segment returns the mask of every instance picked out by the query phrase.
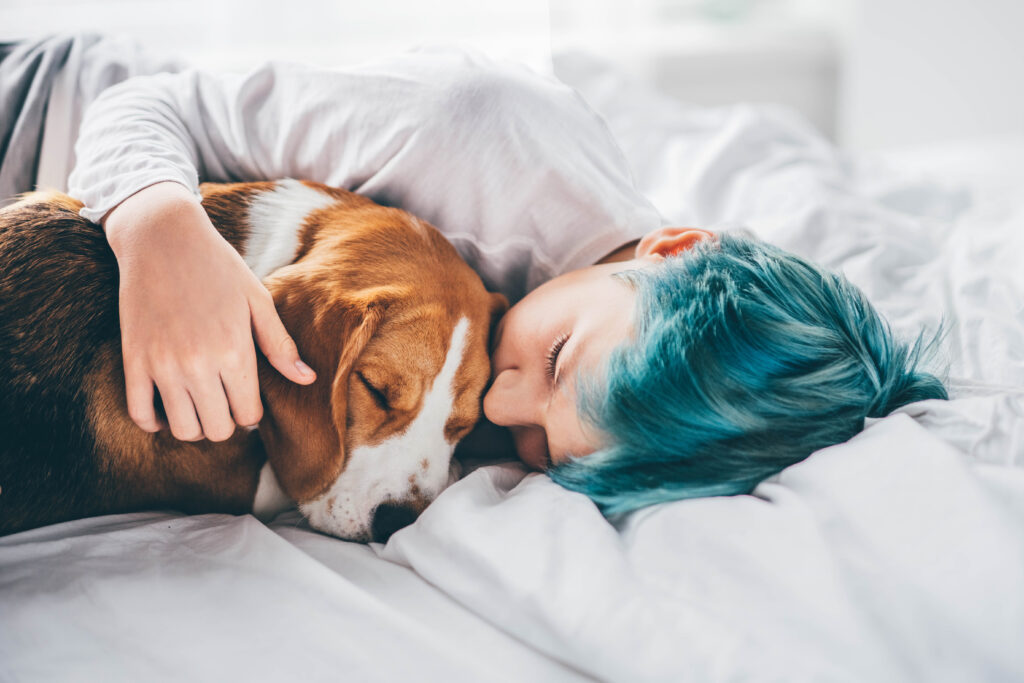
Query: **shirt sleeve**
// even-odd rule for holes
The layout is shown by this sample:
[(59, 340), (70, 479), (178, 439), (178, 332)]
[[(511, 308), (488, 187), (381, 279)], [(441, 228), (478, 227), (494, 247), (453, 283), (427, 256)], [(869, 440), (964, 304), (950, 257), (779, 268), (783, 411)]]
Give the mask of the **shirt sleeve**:
[(436, 225), (489, 285), (515, 299), (552, 276), (587, 264), (662, 223), (660, 215), (634, 186), (626, 161), (603, 120), (569, 87), (515, 64), (495, 62), (478, 53), (460, 49), (429, 49), (409, 52), (392, 59), (345, 70), (273, 61), (242, 75), (194, 69), (132, 78), (105, 91), (85, 112), (76, 147), (76, 165), (69, 178), (69, 193), (83, 202), (82, 216), (96, 221), (131, 194), (165, 179), (179, 182), (197, 194), (199, 181), (248, 181), (292, 177), (316, 181), (365, 194), (382, 203), (405, 208)]

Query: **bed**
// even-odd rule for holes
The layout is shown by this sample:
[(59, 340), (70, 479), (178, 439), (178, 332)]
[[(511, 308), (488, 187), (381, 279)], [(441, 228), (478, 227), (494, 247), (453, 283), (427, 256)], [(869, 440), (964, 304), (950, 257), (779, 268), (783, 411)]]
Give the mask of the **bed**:
[(902, 334), (947, 323), (944, 347), (953, 401), (916, 403), (870, 424), (849, 442), (825, 449), (758, 486), (752, 495), (685, 501), (652, 507), (610, 525), (587, 499), (509, 461), (467, 463), (466, 474), (411, 525), (383, 544), (352, 544), (314, 533), (290, 510), (266, 526), (250, 516), (199, 515), (160, 511), (83, 519), (0, 538), (0, 680), (443, 680), (447, 681), (1024, 680), (1024, 214), (1024, 138), (900, 150), (856, 157), (839, 153), (792, 112), (769, 105), (693, 108), (640, 89), (589, 57), (562, 56), (558, 72), (598, 108), (621, 143), (639, 184), (671, 222), (727, 229), (743, 224), (760, 237), (840, 270), (863, 289)]

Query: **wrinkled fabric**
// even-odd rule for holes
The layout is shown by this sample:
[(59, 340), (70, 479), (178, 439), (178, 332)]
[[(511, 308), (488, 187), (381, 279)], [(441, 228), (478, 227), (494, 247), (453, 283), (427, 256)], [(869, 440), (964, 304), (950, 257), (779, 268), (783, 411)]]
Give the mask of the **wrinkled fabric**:
[(388, 205), (401, 207), (436, 225), (491, 290), (503, 293), (513, 302), (555, 275), (586, 266), (662, 224), (658, 211), (633, 185), (625, 158), (602, 120), (570, 88), (516, 64), (498, 61), (470, 49), (430, 47), (354, 67), (334, 68), (274, 61), (240, 74), (192, 69), (131, 79), (105, 91), (87, 108), (75, 149), (76, 163), (68, 179), (69, 193), (86, 204), (80, 214), (94, 221), (132, 194), (155, 182), (176, 181), (198, 195), (199, 181), (226, 182), (298, 178), (349, 189)]
[[(965, 151), (910, 151), (883, 159), (851, 156), (834, 148), (793, 112), (771, 106), (689, 107), (638, 88), (587, 57), (556, 60), (556, 68), (604, 115), (631, 163), (640, 187), (672, 222), (682, 225), (744, 225), (761, 237), (840, 270), (870, 296), (902, 336), (943, 323), (949, 328), (935, 363), (948, 363), (952, 401), (917, 402), (875, 421), (849, 442), (824, 449), (759, 486), (752, 495), (685, 501), (655, 506), (609, 525), (591, 502), (515, 465), (479, 469), (444, 493), (413, 526), (394, 535), (380, 555), (413, 569), (467, 607), (542, 651), (603, 679), (627, 681), (702, 680), (952, 681), (1021, 679), (1024, 674), (1024, 465), (1024, 271), (1021, 267), (1024, 176), (1020, 171), (1024, 140), (1003, 140), (1004, 154), (982, 156), (989, 173), (964, 173)], [(998, 180), (975, 185), (945, 177)]]
[(109, 36), (85, 32), (5, 44), (6, 56), (0, 63), (0, 206), (10, 202), (13, 195), (36, 189), (67, 190), (67, 176), (75, 162), (74, 145), (85, 108), (106, 89), (133, 76), (178, 71), (183, 67), (177, 60), (151, 54), (141, 45), (125, 36)]
[(53, 82), (65, 62), (75, 38), (66, 36), (0, 45), (0, 207), (9, 202), (14, 195), (33, 189), (37, 170), (47, 108)]

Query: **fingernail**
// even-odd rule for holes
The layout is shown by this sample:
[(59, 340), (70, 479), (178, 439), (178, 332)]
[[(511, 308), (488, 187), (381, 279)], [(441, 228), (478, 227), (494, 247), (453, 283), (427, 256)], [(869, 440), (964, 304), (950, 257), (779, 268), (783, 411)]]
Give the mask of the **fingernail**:
[(314, 371), (306, 364), (301, 360), (296, 360), (295, 365), (301, 375), (308, 377), (314, 377), (315, 375)]

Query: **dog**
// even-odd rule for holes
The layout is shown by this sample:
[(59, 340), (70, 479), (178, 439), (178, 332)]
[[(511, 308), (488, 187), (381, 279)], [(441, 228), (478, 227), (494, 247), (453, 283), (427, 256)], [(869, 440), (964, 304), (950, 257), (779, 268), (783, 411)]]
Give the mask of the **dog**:
[(454, 445), (473, 428), (481, 413), (481, 397), (490, 373), (488, 341), (492, 326), (509, 305), (503, 295), (491, 293), (436, 228), (402, 210), (381, 206), (362, 196), (318, 183), (288, 179), (282, 181), (201, 185), (202, 204), (215, 226), (269, 289), (281, 319), (319, 379), (305, 387), (284, 379), (257, 353), (264, 416), (255, 430), (238, 429), (226, 442), (179, 442), (169, 432), (147, 433), (134, 424), (127, 413), (118, 313), (118, 267), (101, 227), (77, 215), (82, 203), (58, 192), (32, 192), (0, 211), (0, 535), (85, 516), (168, 507), (186, 512), (254, 513), (265, 518), (296, 503), (313, 528), (352, 541), (384, 540), (411, 521), (449, 484)]

